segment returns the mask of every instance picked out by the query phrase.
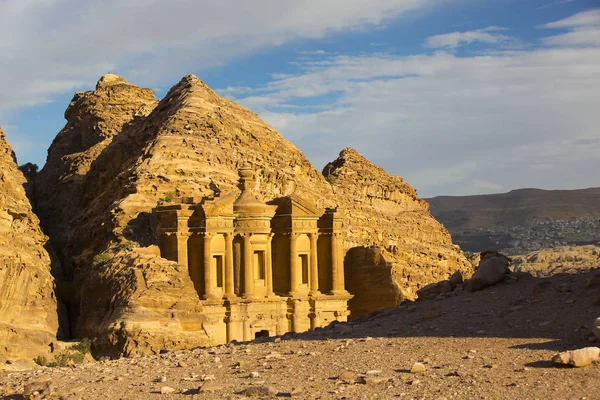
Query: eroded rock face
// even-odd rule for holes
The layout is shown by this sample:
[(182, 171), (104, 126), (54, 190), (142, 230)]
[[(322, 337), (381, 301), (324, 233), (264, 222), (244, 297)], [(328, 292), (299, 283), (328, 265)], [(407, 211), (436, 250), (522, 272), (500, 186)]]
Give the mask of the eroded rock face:
[(0, 366), (4, 365), (6, 360), (31, 359), (39, 355), (46, 355), (49, 351), (49, 344), (55, 341), (58, 327), (57, 304), (54, 294), (54, 282), (51, 272), (51, 258), (45, 248), (48, 239), (41, 231), (38, 219), (33, 212), (22, 185), (27, 181), (18, 169), (14, 153), (6, 141), (4, 132), (0, 129)]
[(123, 78), (113, 74), (108, 74), (100, 78), (94, 91), (75, 93), (65, 113), (67, 123), (54, 140), (48, 151), (47, 163), (36, 178), (36, 211), (42, 221), (45, 230), (60, 255), (72, 231), (72, 222), (87, 205), (83, 200), (85, 193), (85, 178), (97, 157), (125, 127), (133, 124), (135, 120), (147, 115), (157, 103), (152, 90), (139, 88), (126, 82)]
[[(246, 162), (256, 171), (253, 192), (261, 203), (294, 193), (312, 202), (319, 208), (342, 206), (347, 210), (345, 248), (374, 245), (381, 246), (385, 269), (393, 271), (386, 279), (398, 288), (389, 293), (393, 297), (407, 289), (399, 298), (408, 297), (421, 285), (449, 277), (456, 270), (467, 270), (469, 265), (444, 229), (428, 213), (427, 204), (417, 198), (413, 188), (362, 159), (363, 170), (342, 162), (329, 172), (340, 180), (333, 186), (314, 168), (300, 151), (250, 111), (218, 95), (194, 76), (185, 76), (156, 106), (150, 93), (126, 83), (120, 77), (110, 76), (101, 78), (95, 91), (76, 95), (66, 114), (68, 122), (49, 152), (49, 161), (39, 179), (38, 202), (44, 223), (52, 227), (59, 250), (65, 260), (65, 269), (72, 272), (78, 292), (80, 312), (75, 325), (78, 336), (94, 337), (96, 350), (127, 355), (211, 344), (202, 313), (202, 305), (187, 272), (175, 263), (161, 258), (154, 247), (156, 220), (153, 210), (158, 202), (176, 198), (212, 196), (237, 190), (238, 168)], [(358, 154), (347, 149), (343, 154)], [(96, 124), (98, 118), (107, 126)]]
[[(418, 289), (430, 283), (448, 279), (455, 271), (461, 271), (466, 276), (472, 275), (472, 267), (458, 247), (452, 244), (452, 240), (447, 230), (430, 215), (427, 202), (418, 198), (415, 190), (401, 178), (389, 175), (381, 168), (373, 164), (353, 149), (345, 148), (337, 159), (324, 168), (323, 174), (333, 187), (336, 199), (346, 212), (345, 239), (345, 247), (350, 248), (376, 246), (379, 256), (384, 261), (378, 265), (387, 265), (386, 277), (381, 279), (386, 282), (390, 276), (396, 287), (401, 288), (402, 296), (392, 299), (398, 295), (396, 291), (379, 306), (383, 306), (392, 301), (398, 302), (405, 298), (413, 299)], [(347, 257), (345, 266), (347, 282), (359, 279), (360, 271), (363, 267), (372, 268), (366, 264)], [(382, 283), (383, 292), (389, 292), (387, 283)]]

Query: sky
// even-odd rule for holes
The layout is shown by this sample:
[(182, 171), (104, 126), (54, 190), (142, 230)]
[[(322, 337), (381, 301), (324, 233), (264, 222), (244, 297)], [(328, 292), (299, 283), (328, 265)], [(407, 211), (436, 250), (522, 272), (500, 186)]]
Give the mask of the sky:
[(128, 82), (153, 89), (159, 99), (185, 75), (193, 73), (222, 95), (251, 109), (302, 150), (319, 171), (345, 147), (353, 147), (374, 163), (414, 185), (421, 197), (505, 192), (517, 188), (571, 189), (600, 186), (600, 0), (220, 0), (0, 0), (0, 122), (21, 163), (30, 162), (43, 166), (50, 143), (65, 123), (64, 112), (75, 91), (92, 90), (100, 76), (110, 71), (124, 77)]

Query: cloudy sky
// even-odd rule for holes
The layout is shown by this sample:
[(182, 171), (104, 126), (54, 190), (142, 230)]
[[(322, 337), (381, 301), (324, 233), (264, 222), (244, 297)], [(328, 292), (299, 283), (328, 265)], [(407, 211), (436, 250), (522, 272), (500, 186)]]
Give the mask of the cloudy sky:
[(29, 160), (43, 166), (48, 146), (65, 123), (63, 113), (74, 91), (91, 90), (100, 76), (108, 71), (123, 75), (129, 82), (154, 89), (159, 99), (185, 74), (193, 73), (223, 95), (254, 110), (302, 150), (319, 170), (345, 147), (353, 147), (375, 163), (412, 184), (423, 197), (445, 194), (457, 195), (500, 192), (525, 187), (564, 189), (600, 186), (600, 1), (594, 0), (222, 0), (0, 0), (0, 125), (4, 128), (21, 164)]

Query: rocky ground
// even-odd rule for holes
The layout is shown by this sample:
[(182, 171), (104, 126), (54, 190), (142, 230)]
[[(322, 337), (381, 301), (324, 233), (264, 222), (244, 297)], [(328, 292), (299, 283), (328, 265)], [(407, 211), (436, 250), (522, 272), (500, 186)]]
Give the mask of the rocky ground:
[[(382, 309), (345, 324), (339, 324), (312, 332), (267, 339), (263, 342), (243, 343), (142, 357), (80, 364), (72, 368), (39, 368), (33, 371), (6, 373), (0, 376), (0, 391), (7, 400), (46, 386), (47, 399), (150, 399), (154, 398), (209, 399), (257, 397), (269, 398), (288, 397), (303, 399), (500, 399), (598, 399), (600, 391), (600, 365), (596, 363), (582, 368), (556, 366), (551, 361), (556, 352), (595, 345), (591, 325), (600, 312), (600, 287), (588, 284), (593, 273), (563, 274), (538, 279), (523, 273), (515, 273), (503, 283), (474, 293), (458, 290), (431, 300), (407, 302), (395, 309)], [(425, 372), (410, 372), (416, 362), (423, 363)]]

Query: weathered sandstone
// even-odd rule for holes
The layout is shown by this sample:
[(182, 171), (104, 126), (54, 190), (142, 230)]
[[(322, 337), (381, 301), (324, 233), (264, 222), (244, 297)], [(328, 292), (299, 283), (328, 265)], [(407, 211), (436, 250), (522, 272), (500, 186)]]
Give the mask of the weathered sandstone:
[(600, 360), (600, 348), (596, 347), (588, 347), (564, 352), (558, 354), (553, 357), (553, 362), (560, 364), (568, 365), (576, 367), (583, 367), (588, 365), (596, 361)]
[(481, 260), (476, 271), (468, 282), (469, 290), (476, 291), (503, 281), (507, 274), (510, 273), (509, 267), (510, 263), (510, 259), (499, 253), (491, 251), (481, 253)]
[[(405, 299), (414, 299), (418, 289), (426, 284), (447, 279), (456, 271), (460, 271), (466, 276), (471, 276), (472, 268), (458, 246), (452, 245), (452, 240), (447, 230), (431, 216), (427, 202), (418, 198), (415, 189), (399, 177), (389, 175), (381, 168), (373, 164), (353, 149), (345, 148), (338, 158), (324, 168), (323, 174), (333, 187), (336, 200), (346, 212), (345, 247), (349, 249), (368, 248), (367, 252), (351, 250), (346, 257), (345, 269), (347, 289), (356, 296), (351, 302), (371, 310), (396, 304)], [(365, 262), (365, 253), (372, 261)], [(371, 293), (379, 293), (375, 298)], [(365, 273), (365, 268), (372, 271)]]
[[(66, 113), (67, 125), (61, 132), (49, 152), (48, 163), (37, 179), (37, 197), (40, 214), (64, 260), (65, 275), (76, 283), (79, 313), (72, 316), (75, 334), (95, 338), (94, 349), (111, 353), (134, 354), (213, 343), (214, 334), (204, 316), (205, 309), (186, 268), (160, 257), (157, 246), (156, 205), (195, 198), (200, 199), (238, 193), (238, 168), (247, 163), (256, 173), (250, 187), (257, 202), (266, 203), (291, 195), (299, 196), (318, 209), (335, 208), (344, 219), (343, 251), (372, 246), (379, 255), (373, 259), (361, 256), (368, 269), (380, 264), (389, 296), (368, 304), (369, 309), (396, 304), (404, 298), (414, 297), (415, 290), (428, 283), (447, 278), (458, 269), (468, 274), (470, 266), (445, 229), (431, 217), (425, 202), (417, 198), (414, 190), (399, 178), (390, 176), (351, 149), (346, 149), (326, 171), (327, 179), (312, 166), (300, 151), (250, 111), (218, 95), (194, 76), (186, 76), (156, 105), (151, 92), (126, 83), (117, 76), (101, 78), (95, 91), (77, 94)], [(346, 288), (353, 292), (350, 280), (355, 281), (352, 251), (346, 258)]]
[(571, 274), (587, 272), (595, 268), (600, 268), (600, 247), (593, 245), (587, 245), (583, 246), (565, 246), (547, 249), (538, 250), (525, 255), (511, 257), (512, 261), (512, 265), (515, 271), (528, 272), (537, 277), (546, 277), (560, 273), (567, 273)]
[(0, 368), (5, 365), (6, 360), (28, 359), (30, 362), (34, 357), (49, 353), (49, 344), (55, 341), (58, 327), (57, 304), (54, 294), (54, 281), (51, 274), (51, 258), (45, 247), (48, 239), (41, 231), (38, 219), (33, 212), (22, 185), (27, 181), (18, 169), (15, 156), (5, 137), (4, 133), (0, 128)]

